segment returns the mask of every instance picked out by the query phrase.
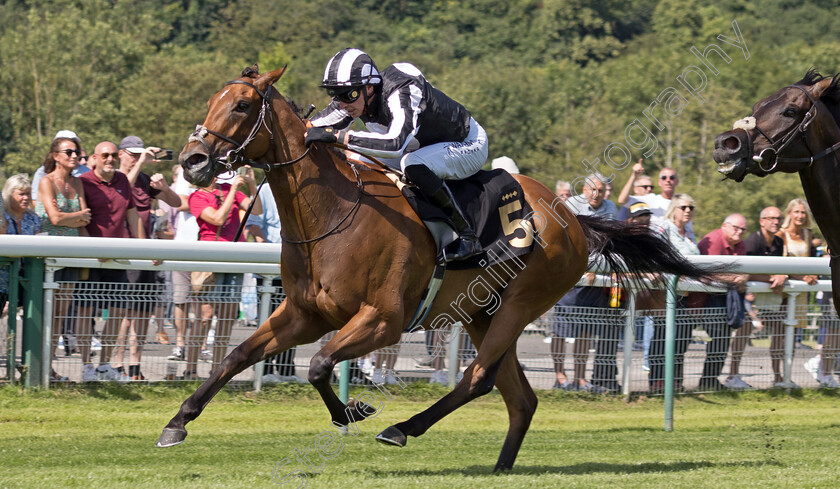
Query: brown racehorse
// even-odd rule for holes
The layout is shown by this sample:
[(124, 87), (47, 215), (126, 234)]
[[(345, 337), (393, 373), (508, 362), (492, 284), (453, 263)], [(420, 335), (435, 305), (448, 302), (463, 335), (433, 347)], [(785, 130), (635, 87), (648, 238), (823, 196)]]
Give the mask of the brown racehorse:
[[(840, 243), (840, 143), (840, 74), (827, 78), (810, 69), (803, 79), (779, 90), (753, 105), (753, 116), (737, 123), (740, 128), (719, 134), (715, 140), (714, 158), (720, 173), (739, 182), (749, 173), (762, 177), (775, 172), (798, 173), (809, 205), (832, 254), (830, 263), (834, 304), (840, 304), (840, 263), (837, 259)], [(832, 352), (836, 353), (840, 345), (840, 335), (827, 335), (822, 358), (828, 364)]]
[[(339, 331), (310, 361), (309, 380), (322, 397), (334, 423), (343, 425), (371, 414), (371, 405), (342, 403), (329, 383), (335, 364), (399, 342), (432, 275), (436, 252), (431, 236), (395, 185), (381, 172), (350, 165), (338, 151), (323, 145), (304, 146), (305, 123), (273, 86), (285, 69), (259, 74), (254, 66), (209, 99), (207, 115), (179, 156), (187, 179), (200, 186), (208, 185), (227, 165), (240, 166), (244, 155), (256, 165), (275, 165), (266, 175), (278, 207), (284, 238), (281, 254), (281, 271), (286, 300), (254, 334), (233, 350), (184, 404), (163, 431), (157, 446), (169, 446), (182, 442), (186, 436), (185, 424), (195, 419), (215, 395), (233, 376), (259, 361), (297, 345), (314, 342), (333, 329)], [(456, 307), (479, 353), (454, 390), (423, 412), (380, 433), (377, 440), (404, 447), (407, 436), (419, 436), (452, 411), (498, 386), (509, 413), (509, 430), (495, 469), (511, 469), (538, 403), (517, 359), (516, 342), (526, 325), (550, 308), (577, 282), (585, 270), (590, 250), (599, 251), (614, 265), (622, 261), (630, 272), (667, 272), (698, 277), (706, 274), (686, 261), (663, 240), (636, 226), (592, 217), (575, 218), (544, 185), (528, 177), (517, 175), (531, 208), (545, 211), (534, 215), (531, 225), (522, 225), (521, 239), (536, 228), (540, 241), (516, 269), (508, 262), (486, 269), (448, 272), (428, 317), (433, 318)], [(482, 273), (508, 278), (506, 285), (495, 287), (501, 301), (497, 308), (463, 299), (471, 284)]]

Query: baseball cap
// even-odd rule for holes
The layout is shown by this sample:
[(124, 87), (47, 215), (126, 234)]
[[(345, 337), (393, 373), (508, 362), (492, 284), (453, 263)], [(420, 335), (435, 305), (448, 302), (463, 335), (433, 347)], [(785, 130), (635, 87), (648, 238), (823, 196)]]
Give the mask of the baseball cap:
[(81, 140), (76, 133), (70, 130), (59, 130), (55, 135), (54, 139), (64, 138), (74, 140), (79, 144), (81, 144)]
[(649, 215), (653, 213), (647, 203), (641, 202), (637, 202), (632, 204), (629, 208), (631, 218), (639, 217), (645, 215)]
[(139, 137), (131, 135), (133, 136), (127, 136), (120, 141), (119, 148), (120, 150), (124, 150), (133, 153), (142, 153), (145, 148), (143, 141)]
[(491, 165), (491, 169), (503, 169), (507, 171), (512, 174), (519, 174), (519, 170), (514, 160), (506, 156), (502, 156), (492, 160)]

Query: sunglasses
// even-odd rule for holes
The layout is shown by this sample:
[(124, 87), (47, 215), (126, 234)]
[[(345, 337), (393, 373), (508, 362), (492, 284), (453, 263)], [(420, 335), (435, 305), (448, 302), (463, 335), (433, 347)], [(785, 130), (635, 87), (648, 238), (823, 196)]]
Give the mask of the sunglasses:
[(660, 176), (660, 180), (669, 180), (674, 181), (678, 178), (674, 175), (662, 175), (664, 176)]
[(76, 150), (70, 149), (66, 149), (58, 151), (58, 153), (63, 153), (67, 156), (69, 157), (75, 154), (79, 156), (81, 156), (81, 152)]
[(682, 205), (684, 206), (680, 206), (676, 207), (678, 208), (685, 212), (687, 210), (693, 211), (695, 210), (695, 206), (693, 205)]
[(119, 153), (117, 152), (113, 153), (100, 153), (99, 156), (103, 159), (108, 159), (109, 156), (113, 158), (113, 159), (117, 159), (119, 157)]
[(634, 187), (638, 188), (642, 188), (647, 190), (651, 190), (653, 189), (653, 185), (637, 185)]
[(354, 87), (346, 88), (343, 87), (339, 88), (327, 88), (327, 94), (336, 100), (348, 104), (355, 102), (362, 94), (362, 87)]
[(80, 160), (78, 161), (86, 161), (88, 160), (88, 156), (84, 155), (80, 155), (78, 159)]

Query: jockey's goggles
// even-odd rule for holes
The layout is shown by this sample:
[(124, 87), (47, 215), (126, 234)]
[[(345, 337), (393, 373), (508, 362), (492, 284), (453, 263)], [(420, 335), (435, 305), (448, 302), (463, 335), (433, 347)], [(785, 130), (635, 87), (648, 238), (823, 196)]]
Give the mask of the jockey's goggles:
[(340, 102), (349, 104), (355, 102), (361, 95), (364, 87), (328, 87), (326, 90), (327, 94)]

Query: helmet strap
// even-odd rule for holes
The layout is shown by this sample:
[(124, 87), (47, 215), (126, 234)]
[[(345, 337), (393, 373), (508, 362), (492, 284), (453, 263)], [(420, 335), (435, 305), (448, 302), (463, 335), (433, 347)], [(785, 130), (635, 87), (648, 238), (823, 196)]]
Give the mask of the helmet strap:
[(370, 100), (369, 99), (367, 91), (367, 87), (372, 85), (365, 85), (362, 89), (362, 94), (364, 101), (364, 103), (363, 114), (369, 116), (373, 116), (372, 115), (368, 110)]

